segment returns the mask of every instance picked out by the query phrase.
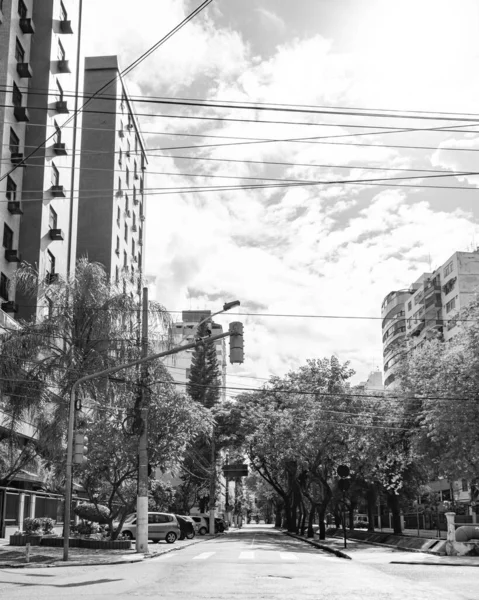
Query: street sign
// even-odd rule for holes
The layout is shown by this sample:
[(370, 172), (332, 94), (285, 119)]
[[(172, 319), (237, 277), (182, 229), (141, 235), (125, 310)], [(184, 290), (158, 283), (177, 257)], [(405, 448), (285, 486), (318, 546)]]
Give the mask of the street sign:
[(344, 492), (348, 491), (350, 487), (350, 480), (348, 479), (340, 479), (338, 483), (339, 489)]
[(350, 470), (348, 466), (346, 465), (339, 465), (337, 469), (337, 473), (339, 477), (344, 478), (348, 477), (350, 474)]

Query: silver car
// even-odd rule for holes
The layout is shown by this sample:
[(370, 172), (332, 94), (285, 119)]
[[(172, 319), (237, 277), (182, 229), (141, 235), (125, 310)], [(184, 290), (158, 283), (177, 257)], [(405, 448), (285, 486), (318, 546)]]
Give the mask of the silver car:
[[(174, 543), (180, 536), (180, 528), (177, 520), (174, 514), (154, 512), (148, 512), (148, 539), (157, 542), (164, 539), (167, 543)], [(121, 533), (128, 539), (136, 539), (137, 521), (137, 515), (135, 513), (129, 515), (123, 526)]]

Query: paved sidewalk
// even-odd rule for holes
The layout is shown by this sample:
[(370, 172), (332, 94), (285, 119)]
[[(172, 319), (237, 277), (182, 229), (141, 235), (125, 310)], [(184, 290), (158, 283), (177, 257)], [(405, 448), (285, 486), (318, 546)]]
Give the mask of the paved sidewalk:
[(479, 557), (470, 557), (448, 556), (435, 555), (423, 552), (412, 551), (376, 545), (361, 541), (349, 539), (347, 541), (347, 549), (344, 548), (344, 540), (340, 538), (335, 538), (329, 537), (325, 540), (317, 541), (283, 531), (286, 534), (298, 539), (302, 539), (311, 544), (319, 548), (345, 558), (366, 563), (387, 563), (392, 564), (458, 566), (479, 567)]
[(63, 562), (63, 547), (58, 548), (43, 546), (30, 546), (30, 554), (29, 563), (26, 562), (26, 547), (11, 546), (2, 539), (0, 546), (0, 569), (7, 568), (78, 566), (84, 566), (104, 564), (117, 564), (139, 562), (164, 554), (176, 551), (217, 537), (222, 534), (208, 535), (198, 536), (191, 540), (177, 540), (173, 545), (162, 542), (155, 544), (149, 543), (149, 554), (136, 553), (134, 541), (131, 550), (96, 550), (84, 548), (69, 548), (69, 561)]

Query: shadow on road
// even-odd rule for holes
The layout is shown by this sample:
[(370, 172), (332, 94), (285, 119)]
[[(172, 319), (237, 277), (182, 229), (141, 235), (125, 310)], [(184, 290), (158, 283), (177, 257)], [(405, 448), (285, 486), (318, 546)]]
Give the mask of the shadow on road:
[(94, 585), (104, 583), (110, 583), (120, 581), (123, 579), (118, 578), (116, 579), (98, 579), (90, 581), (86, 581), (74, 583), (62, 584), (55, 584), (36, 582), (28, 583), (30, 582), (9, 582), (10, 585), (16, 585), (22, 587), (47, 587), (66, 588), (81, 587), (90, 585)]

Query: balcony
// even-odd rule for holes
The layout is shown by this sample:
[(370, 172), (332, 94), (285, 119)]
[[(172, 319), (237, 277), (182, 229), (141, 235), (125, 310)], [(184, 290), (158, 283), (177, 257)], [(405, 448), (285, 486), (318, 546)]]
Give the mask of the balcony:
[(18, 63), (17, 64), (17, 72), (20, 78), (31, 78), (32, 76), (32, 72), (30, 68), (29, 63), (20, 62)]
[(58, 142), (54, 143), (53, 148), (54, 153), (58, 156), (66, 156), (67, 154), (66, 148), (66, 144), (61, 142)]
[(28, 122), (29, 120), (28, 113), (26, 107), (18, 106), (14, 106), (14, 113), (15, 119), (19, 122)]
[(51, 240), (56, 241), (63, 241), (64, 239), (64, 235), (62, 229), (52, 228), (49, 232), (49, 236)]
[(60, 73), (71, 73), (71, 70), (69, 64), (69, 60), (63, 59), (57, 61), (57, 71)]
[(25, 34), (33, 34), (35, 33), (32, 20), (31, 18), (20, 18), (20, 22), (19, 23), (21, 31)]
[(408, 335), (412, 337), (420, 335), (421, 331), (423, 330), (425, 326), (425, 322), (424, 315), (422, 315), (422, 316), (418, 318), (412, 319), (412, 323), (408, 326)]
[[(7, 314), (8, 311), (0, 310), (0, 334), (4, 330), (10, 330), (14, 329), (18, 330), (19, 326), (18, 322)], [(5, 305), (8, 301), (4, 303)], [(18, 311), (18, 305), (17, 308)]]
[(428, 297), (425, 302), (425, 309), (426, 313), (431, 313), (434, 309), (442, 307), (441, 294), (436, 291), (437, 292), (433, 295)]
[(68, 114), (69, 112), (67, 104), (67, 101), (61, 100), (57, 100), (55, 106), (56, 112), (60, 114)]
[(59, 274), (55, 272), (51, 272), (47, 271), (45, 275), (45, 283), (48, 285), (58, 282)]
[(20, 202), (14, 201), (8, 201), (8, 203), (7, 207), (10, 214), (17, 215), (23, 215), (23, 210), (22, 210)]
[(21, 259), (20, 255), (17, 250), (10, 249), (6, 249), (5, 252), (5, 258), (7, 262), (16, 263), (20, 263)]
[(137, 232), (137, 225), (135, 224), (134, 223), (131, 227), (131, 231), (133, 232)]
[(431, 281), (430, 281), (424, 285), (424, 297), (427, 298), (431, 293), (436, 292), (440, 292), (441, 290), (441, 285), (438, 283)]
[(16, 152), (12, 152), (11, 155), (11, 163), (14, 165), (18, 165), (21, 163), (22, 163), (24, 157), (23, 153)]
[(71, 24), (71, 20), (61, 20), (60, 23), (60, 32), (63, 34), (73, 34), (73, 30)]
[(51, 192), (54, 198), (65, 198), (64, 186), (62, 185), (53, 185), (50, 189)]
[(8, 301), (1, 304), (1, 306), (2, 310), (7, 313), (17, 313), (18, 311), (18, 304), (13, 301)]

